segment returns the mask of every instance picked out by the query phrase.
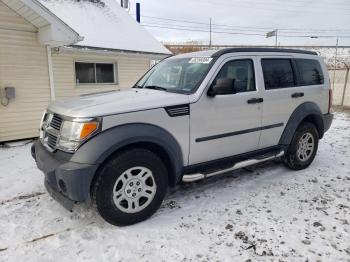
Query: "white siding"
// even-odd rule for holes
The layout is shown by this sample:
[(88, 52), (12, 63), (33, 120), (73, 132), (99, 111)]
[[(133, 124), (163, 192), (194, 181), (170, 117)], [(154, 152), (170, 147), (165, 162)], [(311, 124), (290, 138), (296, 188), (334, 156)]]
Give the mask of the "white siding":
[(39, 45), (37, 41), (37, 37), (36, 28), (22, 18), (0, 2), (0, 87), (3, 91), (4, 86), (12, 86), (16, 88), (16, 98), (10, 101), (9, 105), (5, 107), (0, 104), (0, 142), (37, 136), (39, 123), (44, 109), (45, 109), (50, 99), (46, 48)]
[[(69, 52), (53, 53), (53, 66), (56, 94), (56, 99), (63, 99), (84, 94), (130, 87), (150, 68), (150, 59), (143, 57), (129, 57), (114, 55), (102, 55), (92, 54), (85, 52), (81, 52), (77, 51)], [(75, 78), (75, 70), (74, 65), (75, 61), (84, 62), (99, 62), (116, 63), (117, 79), (118, 84), (115, 85), (111, 84), (101, 84), (77, 85)]]

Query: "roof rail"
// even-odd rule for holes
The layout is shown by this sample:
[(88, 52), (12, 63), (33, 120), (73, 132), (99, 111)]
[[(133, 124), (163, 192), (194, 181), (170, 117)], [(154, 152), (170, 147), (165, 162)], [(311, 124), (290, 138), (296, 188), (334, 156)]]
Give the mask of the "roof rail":
[(271, 52), (290, 53), (308, 54), (311, 55), (318, 55), (316, 52), (312, 51), (303, 50), (293, 49), (273, 48), (258, 48), (254, 47), (250, 48), (248, 47), (246, 48), (227, 48), (219, 50), (212, 55), (213, 58), (216, 57), (229, 53), (248, 52)]

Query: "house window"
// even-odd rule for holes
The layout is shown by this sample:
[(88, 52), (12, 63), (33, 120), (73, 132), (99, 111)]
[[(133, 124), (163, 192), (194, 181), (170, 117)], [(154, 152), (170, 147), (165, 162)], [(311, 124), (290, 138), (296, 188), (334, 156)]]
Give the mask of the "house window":
[(116, 64), (112, 63), (98, 63), (80, 62), (76, 62), (75, 65), (76, 78), (76, 82), (79, 86), (79, 84), (117, 84)]

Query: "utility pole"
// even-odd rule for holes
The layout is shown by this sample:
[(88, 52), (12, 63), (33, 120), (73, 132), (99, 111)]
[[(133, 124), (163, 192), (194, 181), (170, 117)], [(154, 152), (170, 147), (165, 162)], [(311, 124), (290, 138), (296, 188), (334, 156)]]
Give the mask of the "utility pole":
[(338, 40), (339, 40), (337, 36), (336, 41), (335, 53), (334, 62), (333, 78), (332, 88), (334, 91), (335, 85), (335, 74), (337, 65), (337, 61), (338, 47)]
[(212, 44), (212, 19), (210, 16), (210, 25), (209, 23), (210, 29), (209, 27), (210, 31), (210, 35), (209, 44), (209, 48), (211, 48)]
[(278, 29), (275, 29), (275, 46), (277, 49), (278, 43)]

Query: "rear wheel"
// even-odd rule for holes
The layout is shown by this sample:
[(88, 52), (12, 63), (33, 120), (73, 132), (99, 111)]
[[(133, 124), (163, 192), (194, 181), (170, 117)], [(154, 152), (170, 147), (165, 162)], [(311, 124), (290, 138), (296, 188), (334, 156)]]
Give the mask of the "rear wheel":
[(316, 128), (312, 123), (308, 122), (303, 122), (298, 128), (295, 133), (287, 151), (283, 158), (284, 164), (291, 169), (296, 170), (300, 170), (306, 168), (311, 164), (315, 157), (317, 152), (318, 146), (318, 132)]
[(106, 163), (104, 165), (99, 173), (95, 184), (93, 196), (99, 213), (106, 221), (114, 225), (130, 225), (144, 220), (153, 215), (160, 206), (166, 194), (168, 185), (168, 176), (166, 167), (160, 158), (152, 152), (144, 149), (132, 149), (117, 155)]

